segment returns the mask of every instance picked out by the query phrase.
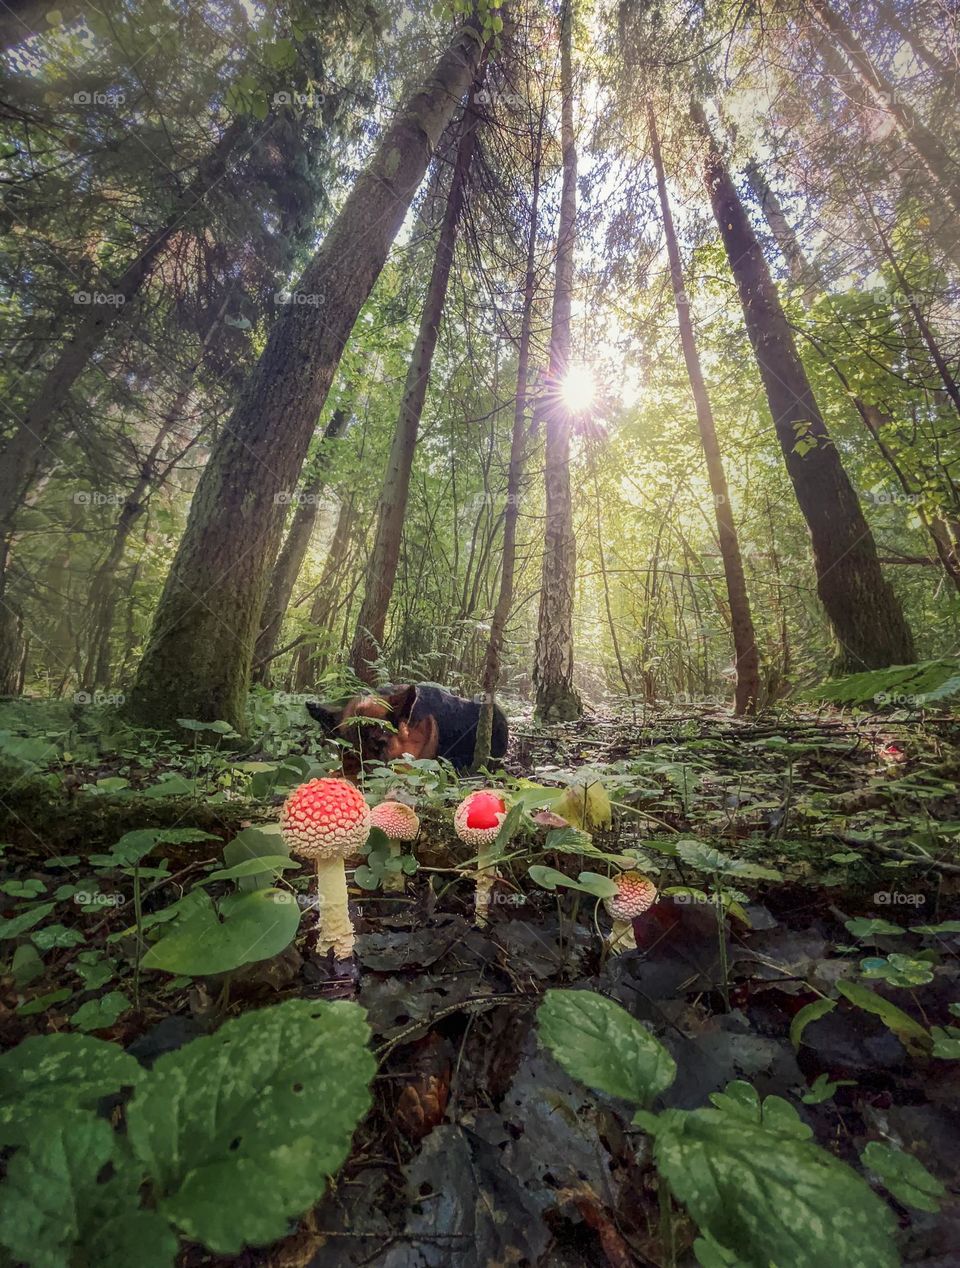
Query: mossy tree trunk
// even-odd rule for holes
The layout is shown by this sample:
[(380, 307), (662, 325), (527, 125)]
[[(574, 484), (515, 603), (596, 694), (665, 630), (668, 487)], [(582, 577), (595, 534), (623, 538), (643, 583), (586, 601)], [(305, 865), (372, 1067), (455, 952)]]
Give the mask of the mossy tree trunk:
[(295, 300), (284, 308), (228, 422), (214, 446), (192, 502), (189, 519), (157, 609), (149, 642), (128, 700), (128, 716), (142, 724), (171, 727), (179, 716), (209, 720), (222, 718), (242, 728), (254, 647), (271, 567), (282, 539), (284, 500), (295, 490), (309, 443), (350, 331), (380, 272), (442, 132), (476, 74), (483, 43), (474, 22), (461, 27), (424, 82), (396, 115), (295, 289)]
[(276, 649), (282, 624), (298, 577), (301, 571), (318, 517), (320, 498), (331, 453), (331, 444), (344, 434), (350, 419), (349, 411), (337, 409), (333, 412), (324, 432), (323, 441), (297, 499), (290, 525), (272, 573), (254, 651), (254, 679), (269, 684), (271, 659)]
[(836, 672), (852, 672), (912, 661), (914, 654), (913, 639), (897, 598), (883, 575), (874, 538), (816, 401), (758, 241), (700, 106), (693, 106), (692, 116), (706, 143), (705, 180), (713, 211), (740, 297), (743, 314), (790, 479), (811, 535), (819, 596), (839, 644), (834, 666)]
[[(398, 567), (414, 456), (453, 263), (458, 227), (464, 204), (469, 173), (476, 148), (477, 114), (472, 105), (472, 93), (463, 117), (452, 175), (417, 337), (408, 368), (400, 409), (380, 493), (374, 542), (366, 571), (364, 594), (351, 651), (351, 664), (358, 677), (372, 684), (376, 679), (373, 663), (378, 659)], [(472, 92), (479, 91), (482, 66)]]
[(719, 546), (725, 576), (736, 668), (735, 710), (738, 715), (756, 711), (760, 694), (760, 663), (737, 530), (730, 501), (724, 465), (711, 405), (703, 375), (685, 288), (682, 263), (668, 195), (656, 117), (652, 102), (647, 102), (647, 118), (677, 314), (682, 349), (696, 411), (698, 426), (714, 503)]
[(576, 720), (583, 709), (574, 685), (573, 605), (576, 576), (576, 562), (570, 475), (570, 413), (563, 398), (563, 383), (570, 365), (571, 334), (570, 327), (575, 248), (577, 161), (573, 118), (572, 13), (573, 0), (564, 0), (561, 11), (561, 124), (562, 176), (548, 373), (537, 411), (545, 424), (545, 540), (533, 677), (536, 694), (536, 718), (546, 723)]

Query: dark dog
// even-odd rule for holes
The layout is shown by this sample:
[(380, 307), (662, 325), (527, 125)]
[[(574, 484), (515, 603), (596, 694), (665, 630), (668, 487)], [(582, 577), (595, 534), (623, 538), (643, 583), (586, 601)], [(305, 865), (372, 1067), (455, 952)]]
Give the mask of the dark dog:
[[(310, 715), (335, 737), (349, 742), (353, 751), (345, 755), (343, 769), (346, 777), (355, 780), (363, 763), (388, 763), (405, 755), (417, 758), (445, 758), (461, 771), (471, 767), (481, 704), (453, 695), (432, 683), (384, 689), (384, 695), (355, 697), (339, 710), (308, 701), (306, 706)], [(495, 704), (492, 729), (491, 759), (500, 759), (507, 753), (508, 725), (504, 712)]]

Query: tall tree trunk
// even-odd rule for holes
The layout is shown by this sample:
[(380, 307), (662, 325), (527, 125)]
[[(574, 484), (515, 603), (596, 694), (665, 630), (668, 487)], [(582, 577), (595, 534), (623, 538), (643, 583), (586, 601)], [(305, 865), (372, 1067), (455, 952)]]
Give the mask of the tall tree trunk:
[(874, 65), (869, 55), (844, 19), (830, 7), (826, 0), (806, 0), (808, 7), (845, 55), (857, 77), (878, 108), (887, 112), (894, 120), (902, 137), (918, 156), (928, 174), (949, 202), (955, 215), (960, 215), (960, 170), (936, 136), (920, 119), (898, 90)]
[(57, 412), (64, 405), (68, 392), (89, 363), (108, 333), (151, 276), (161, 254), (173, 233), (224, 174), (228, 162), (246, 128), (245, 121), (234, 121), (225, 131), (216, 146), (201, 164), (193, 181), (177, 199), (165, 223), (151, 235), (117, 281), (109, 286), (109, 295), (111, 303), (95, 303), (91, 292), (88, 312), (64, 345), (14, 432), (0, 452), (0, 536), (7, 537), (22, 499), (30, 484), (51, 433)]
[(230, 301), (228, 293), (203, 337), (195, 360), (188, 368), (182, 384), (164, 417), (132, 490), (125, 499), (116, 523), (110, 550), (96, 572), (91, 583), (87, 607), (90, 629), (82, 681), (83, 689), (92, 692), (110, 681), (110, 646), (118, 595), (117, 574), (126, 549), (127, 542), (136, 522), (144, 512), (151, 488), (161, 476), (158, 470), (159, 455), (167, 438), (181, 421), (193, 391), (197, 373), (205, 355), (220, 329)]
[(885, 0), (878, 0), (877, 9), (883, 24), (900, 36), (910, 49), (919, 63), (940, 76), (951, 76), (951, 71), (947, 64), (940, 60), (923, 40), (919, 32), (908, 26), (901, 18), (894, 4)]
[[(752, 159), (746, 168), (750, 185), (761, 206), (769, 227), (786, 261), (792, 278), (797, 285), (802, 285), (801, 300), (808, 311), (818, 295), (825, 292), (826, 288), (818, 272), (805, 256), (793, 230), (758, 163)], [(891, 468), (905, 493), (910, 496), (915, 492), (893, 453), (883, 438), (882, 432), (891, 420), (876, 406), (864, 400), (852, 391), (849, 382), (837, 366), (830, 364), (884, 459)], [(917, 512), (933, 543), (938, 558), (951, 581), (960, 589), (960, 562), (953, 551), (946, 549), (942, 523), (938, 516), (929, 516), (919, 504)], [(890, 257), (886, 241), (874, 216), (874, 224), (885, 252)]]
[(351, 654), (351, 664), (358, 677), (367, 682), (374, 683), (373, 665), (379, 654), (396, 577), (416, 445), (453, 263), (458, 226), (464, 203), (469, 172), (476, 148), (478, 115), (473, 107), (473, 97), (480, 87), (483, 71), (482, 62), (462, 121), (458, 147), (418, 333), (410, 361), (380, 497), (374, 543), (366, 571), (364, 597), (357, 622)]
[(724, 569), (731, 620), (736, 669), (735, 710), (737, 714), (753, 713), (757, 708), (760, 690), (760, 663), (737, 530), (730, 502), (724, 466), (711, 405), (701, 367), (684, 281), (682, 263), (669, 201), (656, 118), (652, 103), (647, 101), (647, 115), (662, 218), (666, 239), (682, 349), (695, 406), (701, 441), (714, 500), (719, 547)]
[(835, 672), (849, 672), (910, 662), (914, 655), (912, 636), (896, 596), (883, 575), (872, 533), (816, 402), (760, 246), (699, 105), (693, 105), (692, 116), (707, 145), (704, 181), (739, 294), (744, 316), (788, 472), (811, 536), (819, 594), (839, 644), (834, 664)]
[(482, 703), (478, 723), (473, 762), (475, 770), (485, 766), (490, 760), (495, 697), (499, 685), (506, 628), (513, 603), (516, 562), (516, 543), (527, 434), (526, 418), (533, 314), (536, 283), (536, 246), (538, 227), (544, 116), (541, 110), (532, 167), (532, 186), (523, 292), (523, 305), (518, 352), (516, 388), (504, 518), (499, 589), (491, 623), (481, 679)]
[(322, 444), (306, 480), (298, 495), (292, 520), (272, 573), (254, 652), (254, 679), (269, 684), (271, 658), (276, 648), (283, 620), (290, 602), (294, 586), (302, 568), (319, 513), (319, 502), (330, 458), (330, 442), (337, 440), (344, 434), (350, 419), (349, 411), (338, 409), (333, 412), (325, 430)]
[(152, 633), (127, 706), (130, 716), (146, 724), (173, 726), (177, 717), (222, 718), (242, 728), (253, 652), (271, 564), (279, 547), (283, 524), (282, 494), (295, 488), (314, 428), (353, 325), (380, 272), (442, 132), (476, 74), (483, 48), (475, 22), (461, 27), (419, 91), (399, 110), (301, 279), (296, 291), (307, 300), (287, 305), (272, 328), (267, 344), (210, 456), (193, 499), (188, 523), (155, 615)]
[[(353, 498), (344, 497), (341, 503), (331, 545), (315, 593), (309, 616), (312, 625), (323, 626), (329, 621), (338, 597), (341, 580), (356, 519), (356, 506)], [(309, 637), (299, 645), (292, 669), (292, 684), (295, 691), (304, 691), (315, 678), (313, 669)]]
[(562, 722), (579, 718), (583, 706), (574, 687), (573, 610), (576, 573), (570, 477), (570, 416), (561, 391), (570, 362), (571, 334), (570, 326), (575, 244), (577, 161), (573, 118), (572, 11), (574, 0), (563, 0), (561, 15), (561, 120), (562, 174), (548, 375), (537, 409), (545, 420), (545, 541), (533, 678), (536, 691), (536, 717), (543, 722)]
[(808, 260), (790, 223), (775, 193), (770, 186), (762, 169), (756, 160), (751, 159), (744, 168), (751, 189), (760, 206), (768, 226), (787, 265), (791, 281), (799, 292), (804, 308), (809, 310), (817, 296), (825, 288), (816, 267)]

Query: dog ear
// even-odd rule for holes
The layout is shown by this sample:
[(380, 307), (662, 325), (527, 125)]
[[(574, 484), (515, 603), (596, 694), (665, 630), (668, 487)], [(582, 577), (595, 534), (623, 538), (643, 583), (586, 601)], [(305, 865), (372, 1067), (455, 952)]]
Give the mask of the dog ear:
[(417, 690), (415, 686), (410, 686), (401, 688), (387, 698), (390, 708), (391, 721), (396, 725), (409, 719), (416, 701)]
[(325, 730), (331, 732), (336, 729), (342, 718), (343, 710), (328, 707), (314, 701), (307, 701), (306, 708), (311, 717)]

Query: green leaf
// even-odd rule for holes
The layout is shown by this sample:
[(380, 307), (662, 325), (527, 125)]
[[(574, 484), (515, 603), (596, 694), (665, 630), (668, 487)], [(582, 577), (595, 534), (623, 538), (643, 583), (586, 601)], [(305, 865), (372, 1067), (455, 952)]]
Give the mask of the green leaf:
[(910, 1050), (917, 1048), (930, 1049), (930, 1037), (925, 1029), (905, 1012), (868, 988), (859, 983), (841, 980), (837, 984), (838, 991), (852, 1004), (879, 1017), (883, 1022), (904, 1044)]
[(933, 1027), (931, 1031), (933, 1042), (932, 1055), (937, 1059), (960, 1060), (960, 1028), (952, 1026), (950, 1027)]
[(811, 1141), (713, 1108), (693, 1111), (667, 1110), (658, 1116), (644, 1115), (644, 1126), (653, 1132), (655, 1164), (678, 1200), (684, 1204), (701, 1230), (725, 1247), (736, 1247), (741, 1262), (754, 1268), (807, 1268), (821, 1264), (836, 1268), (896, 1268), (900, 1261), (893, 1242), (894, 1216), (861, 1176)]
[(27, 1002), (20, 1004), (16, 1010), (17, 1016), (30, 1016), (43, 1013), (56, 1004), (64, 1002), (72, 996), (74, 992), (70, 987), (55, 990), (34, 998)]
[(926, 984), (932, 981), (935, 976), (929, 962), (905, 955), (892, 954), (886, 957), (872, 958), (861, 961), (861, 972), (865, 978), (884, 980), (896, 987), (913, 987)]
[(616, 1003), (590, 991), (550, 989), (537, 1013), (540, 1039), (567, 1073), (597, 1091), (645, 1105), (672, 1084), (676, 1074), (676, 1064), (667, 1049), (638, 1021)]
[(113, 991), (97, 999), (83, 1004), (70, 1018), (70, 1023), (73, 1028), (85, 1032), (109, 1028), (130, 1006), (130, 1001), (123, 992)]
[[(140, 1175), (128, 1156), (124, 1156), (109, 1123), (88, 1113), (61, 1121), (49, 1120), (9, 1162), (6, 1180), (0, 1190), (0, 1240), (20, 1262), (39, 1268), (67, 1268), (81, 1262), (109, 1268), (124, 1268), (134, 1262), (147, 1268), (169, 1268), (173, 1263), (178, 1243), (163, 1217), (139, 1208)], [(116, 1173), (104, 1182), (100, 1175), (109, 1164)]]
[(272, 873), (299, 868), (300, 864), (288, 856), (276, 855), (269, 855), (249, 859), (226, 868), (208, 874), (201, 883), (207, 883), (243, 877), (257, 876), (266, 873)]
[(28, 942), (17, 947), (13, 955), (11, 965), (11, 972), (15, 987), (19, 990), (28, 985), (42, 975), (44, 968), (43, 961), (34, 946)]
[(810, 1139), (812, 1131), (789, 1102), (775, 1095), (767, 1096), (762, 1102), (755, 1088), (745, 1081), (737, 1080), (728, 1084), (723, 1092), (710, 1093), (710, 1101), (720, 1110), (749, 1122), (762, 1124), (800, 1139)]
[(43, 1116), (69, 1110), (94, 1108), (100, 1099), (128, 1085), (135, 1085), (146, 1074), (138, 1062), (114, 1044), (90, 1037), (68, 1034), (33, 1036), (0, 1056), (0, 1142), (7, 1144), (21, 1143)]
[(861, 1154), (861, 1160), (864, 1166), (876, 1175), (891, 1194), (906, 1204), (916, 1209), (937, 1213), (946, 1191), (945, 1187), (917, 1158), (903, 1151), (879, 1142), (869, 1142)]
[(789, 1035), (791, 1043), (795, 1050), (799, 1049), (803, 1033), (807, 1025), (824, 1016), (836, 1007), (836, 1001), (825, 998), (819, 998), (801, 1008), (792, 1020)]
[(42, 950), (46, 950), (57, 947), (63, 948), (82, 944), (85, 940), (84, 934), (80, 931), (58, 923), (34, 931), (31, 935), (31, 939), (36, 946)]
[(18, 899), (22, 898), (31, 899), (46, 891), (46, 885), (38, 879), (31, 878), (26, 880), (10, 880), (0, 886), (0, 891), (10, 896)]
[[(247, 860), (268, 857), (289, 856), (289, 848), (283, 840), (279, 822), (249, 827), (243, 830), (226, 845), (223, 850), (224, 860), (228, 867)], [(268, 888), (270, 884), (269, 877), (265, 875), (238, 877), (238, 889), (245, 891)]]
[(960, 933), (960, 920), (948, 920), (937, 924), (910, 926), (911, 932), (929, 936), (934, 936), (942, 934), (951, 934)]
[(855, 937), (859, 939), (872, 938), (879, 935), (892, 936), (899, 936), (906, 933), (906, 929), (889, 921), (879, 918), (868, 918), (858, 917), (844, 922), (846, 929)]
[(198, 889), (191, 896), (191, 904), (175, 921), (170, 931), (147, 951), (142, 968), (196, 976), (228, 972), (245, 964), (268, 959), (285, 949), (296, 935), (300, 917), (299, 907), (287, 890), (268, 889), (229, 895), (221, 900), (218, 911), (209, 895)]
[(355, 868), (353, 878), (356, 884), (362, 889), (366, 891), (373, 891), (379, 888), (382, 878), (381, 873), (375, 871), (366, 865), (360, 865)]
[(841, 1080), (831, 1081), (826, 1074), (820, 1073), (808, 1090), (801, 1098), (804, 1104), (816, 1105), (832, 1098), (839, 1086), (856, 1086), (855, 1080)]
[(159, 1059), (128, 1110), (128, 1130), (133, 1147), (153, 1178), (158, 1209), (188, 1236), (221, 1255), (236, 1255), (246, 1244), (263, 1245), (286, 1234), (289, 1220), (315, 1204), (347, 1155), (354, 1129), (371, 1104), (368, 1087), (376, 1066), (367, 1046), (369, 1030), (362, 1010), (353, 1003), (291, 1000), (226, 1022), (213, 1036), (201, 1038)]
[(0, 941), (18, 937), (35, 926), (54, 909), (55, 903), (50, 902), (33, 905), (27, 912), (0, 921)]

